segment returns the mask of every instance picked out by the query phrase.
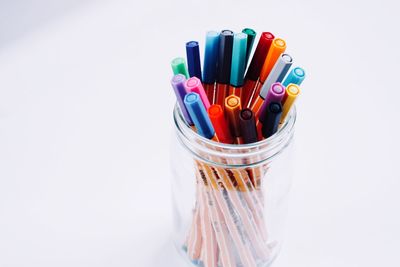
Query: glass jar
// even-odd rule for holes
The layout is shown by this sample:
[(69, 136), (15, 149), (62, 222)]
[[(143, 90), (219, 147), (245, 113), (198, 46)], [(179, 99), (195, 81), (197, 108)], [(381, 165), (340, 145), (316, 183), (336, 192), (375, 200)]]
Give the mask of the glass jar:
[(287, 212), (288, 193), (291, 185), (292, 167), (292, 142), (296, 117), (295, 107), (292, 109), (286, 120), (280, 127), (277, 133), (269, 138), (256, 143), (241, 145), (234, 145), (218, 143), (200, 136), (187, 125), (177, 105), (174, 110), (175, 131), (171, 149), (172, 188), (174, 228), (173, 238), (176, 248), (187, 261), (189, 266), (224, 267), (249, 267), (270, 266), (280, 251), (282, 240), (285, 217)]

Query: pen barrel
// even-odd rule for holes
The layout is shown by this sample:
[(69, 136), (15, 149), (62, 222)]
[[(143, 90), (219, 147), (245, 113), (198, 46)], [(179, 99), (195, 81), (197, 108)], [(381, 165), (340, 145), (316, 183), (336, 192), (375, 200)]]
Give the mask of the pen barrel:
[(250, 108), (255, 112), (253, 108), (253, 107), (257, 101), (260, 97), (260, 91), (263, 85), (260, 81), (258, 81), (255, 86), (255, 87), (251, 93), (247, 101), (247, 107)]
[(241, 87), (237, 87), (230, 85), (228, 91), (228, 95), (234, 95), (240, 98), (242, 102), (243, 97), (242, 99), (242, 96), (243, 88)]
[(215, 104), (214, 95), (215, 88), (215, 84), (214, 83), (210, 84), (204, 84), (203, 82), (203, 86), (208, 99), (210, 103), (211, 104)]
[(242, 89), (242, 98), (241, 96), (242, 101), (242, 105), (245, 107), (247, 107), (249, 99), (250, 98), (252, 93), (255, 88), (257, 81), (251, 80), (246, 80)]
[[(257, 143), (250, 143), (254, 137), (254, 115), (251, 110), (241, 109), (239, 125), (243, 119), (246, 129), (253, 129), (250, 133), (241, 132), (241, 137), (236, 137), (242, 145), (223, 144), (202, 137), (186, 124), (179, 108), (175, 108), (174, 113), (175, 128), (171, 150), (171, 155), (174, 243), (180, 254), (190, 266), (213, 266), (218, 267), (241, 266), (246, 267), (269, 266), (277, 256), (283, 240), (282, 234), (288, 199), (288, 192), (291, 185), (292, 156), (292, 144), (296, 112), (292, 106), (285, 122), (277, 135)], [(207, 112), (214, 125), (214, 115), (223, 115), (222, 107), (211, 105)], [(186, 99), (190, 111), (196, 108), (200, 97), (197, 93), (191, 93), (193, 99)], [(222, 123), (221, 128), (215, 127), (215, 135), (207, 135), (203, 129), (204, 135), (211, 139), (226, 128)], [(205, 128), (208, 124), (204, 126), (195, 119), (195, 125)], [(231, 101), (230, 106), (236, 109), (238, 103)], [(236, 100), (238, 96), (230, 96)], [(226, 118), (222, 116), (218, 120)]]
[(229, 84), (222, 84), (218, 83), (216, 84), (215, 95), (215, 104), (221, 105), (223, 108), (224, 110), (224, 103), (225, 99), (228, 94), (229, 90)]

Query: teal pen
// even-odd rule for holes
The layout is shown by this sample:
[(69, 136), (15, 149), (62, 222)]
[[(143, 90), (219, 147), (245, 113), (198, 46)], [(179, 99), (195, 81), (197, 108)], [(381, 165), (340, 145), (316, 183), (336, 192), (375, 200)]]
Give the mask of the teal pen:
[(283, 83), (284, 86), (286, 87), (290, 84), (292, 83), (297, 85), (301, 85), (301, 84), (305, 78), (305, 72), (303, 68), (299, 67), (296, 67), (290, 71), (288, 75), (285, 79)]

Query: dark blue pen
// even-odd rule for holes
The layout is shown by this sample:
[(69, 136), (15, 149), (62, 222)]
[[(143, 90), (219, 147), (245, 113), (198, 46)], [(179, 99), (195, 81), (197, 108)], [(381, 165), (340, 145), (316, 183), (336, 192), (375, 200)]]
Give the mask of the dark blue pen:
[(199, 46), (198, 42), (194, 41), (191, 41), (186, 43), (186, 52), (188, 65), (188, 69), (190, 77), (196, 77), (202, 80), (201, 69), (200, 57), (199, 50)]
[(264, 138), (267, 138), (271, 136), (277, 132), (281, 115), (282, 115), (282, 107), (281, 103), (277, 102), (271, 102), (267, 108), (269, 108), (268, 109), (263, 120), (259, 120), (262, 124), (262, 134)]

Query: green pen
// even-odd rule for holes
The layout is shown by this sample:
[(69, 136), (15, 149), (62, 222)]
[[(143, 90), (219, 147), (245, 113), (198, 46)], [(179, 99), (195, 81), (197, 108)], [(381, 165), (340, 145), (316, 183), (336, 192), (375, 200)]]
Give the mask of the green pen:
[(180, 57), (176, 57), (178, 58), (173, 59), (171, 63), (171, 65), (174, 75), (180, 74), (184, 75), (187, 80), (189, 77), (187, 65), (185, 59)]

